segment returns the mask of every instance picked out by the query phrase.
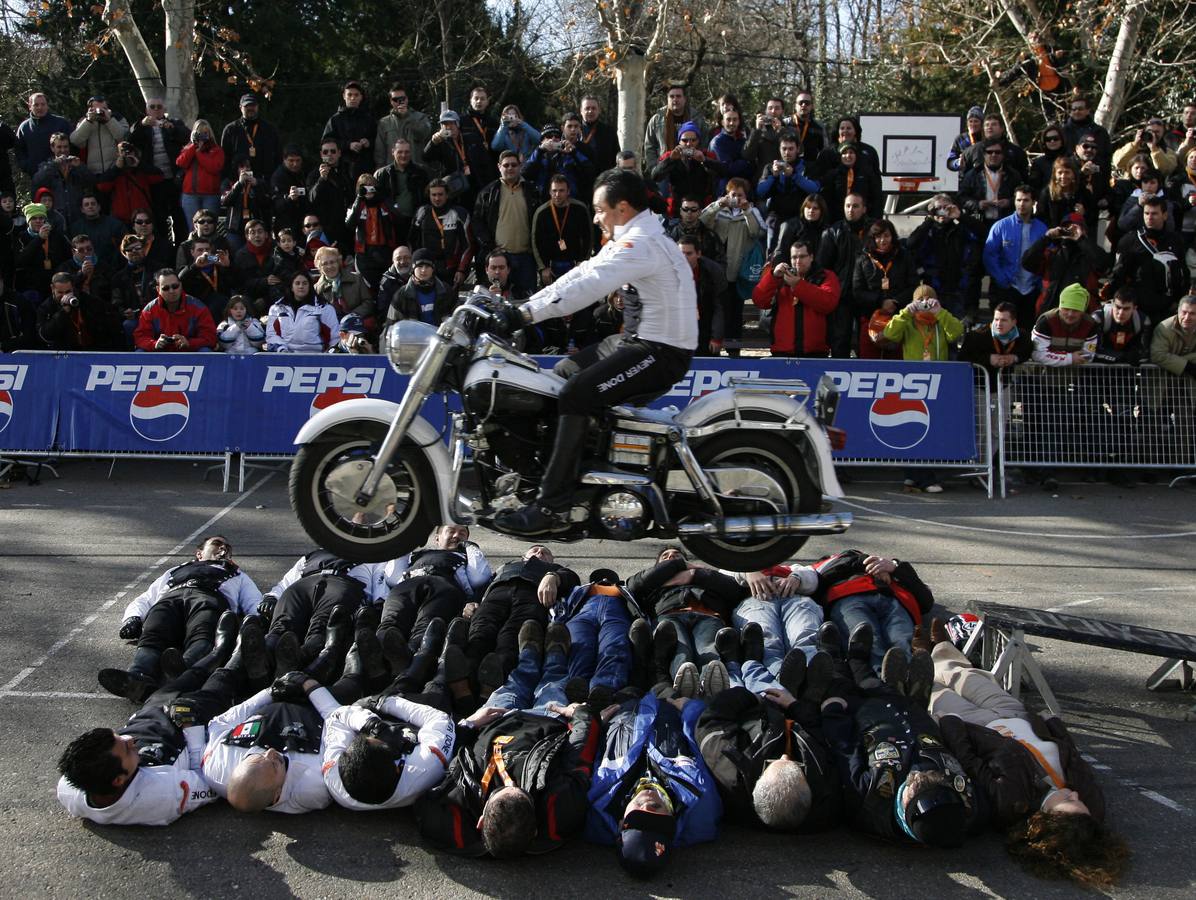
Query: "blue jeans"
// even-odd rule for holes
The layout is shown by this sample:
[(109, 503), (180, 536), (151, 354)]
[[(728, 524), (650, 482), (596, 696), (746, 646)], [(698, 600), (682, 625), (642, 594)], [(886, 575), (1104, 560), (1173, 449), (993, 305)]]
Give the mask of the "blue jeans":
[(556, 652), (549, 654), (544, 658), (542, 668), (539, 652), (533, 647), (529, 646), (520, 654), (518, 664), (511, 672), (503, 685), (494, 691), (486, 702), (485, 706), (507, 709), (536, 709), (544, 712), (549, 703), (567, 704), (564, 689), (568, 664), (564, 655)]
[(801, 649), (809, 659), (816, 651), (817, 630), (823, 622), (822, 609), (816, 602), (805, 596), (797, 595), (791, 597), (766, 600), (750, 597), (740, 602), (733, 615), (733, 622), (741, 631), (746, 624), (754, 622), (760, 625), (764, 634), (764, 665), (775, 675), (779, 674), (781, 664), (788, 651), (797, 648)]
[(717, 660), (719, 656), (715, 648), (715, 636), (724, 625), (723, 621), (715, 616), (692, 612), (675, 612), (662, 615), (659, 621), (668, 621), (674, 624), (678, 639), (675, 654), (669, 665), (669, 675), (674, 678), (678, 668), (686, 662), (694, 662), (700, 670), (710, 661)]
[(854, 595), (837, 600), (831, 604), (829, 614), (842, 633), (843, 639), (847, 640), (853, 629), (863, 622), (871, 623), (874, 633), (874, 640), (871, 663), (878, 672), (886, 650), (892, 647), (902, 647), (908, 654), (915, 624), (909, 614), (896, 598), (878, 593)]
[(187, 193), (183, 193), (180, 198), (180, 202), (188, 229), (192, 227), (194, 215), (202, 208), (214, 214), (217, 219), (220, 213), (219, 195), (206, 195)]
[(577, 613), (566, 623), (571, 637), (572, 646), (568, 670), (569, 679), (576, 677), (588, 680), (591, 687), (603, 686), (616, 691), (627, 685), (630, 676), (631, 656), (628, 634), (631, 622), (624, 602), (621, 597), (594, 595), (585, 599)]
[(780, 688), (779, 684), (770, 670), (761, 663), (755, 660), (748, 660), (741, 664), (733, 661), (727, 664), (727, 668), (731, 685), (745, 687), (753, 693), (759, 694), (770, 688)]

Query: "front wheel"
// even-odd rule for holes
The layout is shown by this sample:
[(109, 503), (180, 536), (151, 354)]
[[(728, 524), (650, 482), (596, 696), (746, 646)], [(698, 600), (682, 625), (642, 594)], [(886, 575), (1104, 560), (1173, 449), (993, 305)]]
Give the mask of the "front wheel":
[(387, 428), (376, 422), (359, 422), (324, 434), (299, 449), (292, 463), (289, 480), (289, 493), (292, 507), (307, 535), (320, 547), (351, 562), (384, 562), (404, 555), (423, 544), (439, 520), (435, 474), (424, 453), (414, 446), (404, 445), (389, 464), (371, 505), (360, 508), (353, 499), (371, 468), (371, 460), (383, 441)]
[[(796, 514), (816, 513), (821, 505), (821, 492), (810, 477), (798, 449), (778, 434), (747, 429), (738, 429), (713, 436), (695, 449), (695, 455), (704, 468), (743, 467), (759, 469), (774, 478), (785, 493), (788, 512)], [(806, 535), (781, 534), (773, 536), (711, 538), (699, 536), (681, 536), (681, 542), (698, 558), (718, 568), (736, 572), (757, 571), (791, 560), (808, 539)], [(732, 501), (721, 499), (725, 517), (772, 514), (772, 509), (763, 509), (760, 504), (749, 500)]]

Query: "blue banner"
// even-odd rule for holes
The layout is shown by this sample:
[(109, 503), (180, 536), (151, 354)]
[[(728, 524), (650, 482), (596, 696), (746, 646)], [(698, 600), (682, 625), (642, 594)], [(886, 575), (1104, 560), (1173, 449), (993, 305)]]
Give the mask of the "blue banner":
[[(170, 354), (23, 353), (5, 357), (0, 366), (0, 450), (51, 450), (85, 452), (129, 452), (286, 454), (293, 451), (293, 436), (311, 415), (340, 401), (368, 396), (397, 401), (408, 383), (379, 356)], [(697, 358), (684, 379), (652, 406), (683, 406), (739, 377), (803, 379), (813, 390), (824, 373), (830, 376), (842, 392), (836, 425), (848, 432), (846, 449), (835, 452), (839, 458), (962, 461), (976, 458), (975, 409), (972, 369), (968, 364), (825, 359)], [(428, 398), (422, 415), (443, 431), (449, 407), (460, 409), (458, 396)], [(542, 358), (550, 366), (556, 358)]]

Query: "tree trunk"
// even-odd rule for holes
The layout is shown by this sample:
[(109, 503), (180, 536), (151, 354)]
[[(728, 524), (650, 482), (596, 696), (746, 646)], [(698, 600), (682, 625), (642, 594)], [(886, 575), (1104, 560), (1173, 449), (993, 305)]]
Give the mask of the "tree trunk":
[(451, 108), (452, 98), (451, 90), (452, 84), (453, 59), (450, 20), (449, 0), (440, 0), (437, 4), (437, 14), (441, 37), (441, 45), (442, 67), (444, 86), (443, 101), (447, 108)]
[(1130, 83), (1130, 71), (1137, 57), (1137, 40), (1145, 13), (1145, 3), (1137, 3), (1127, 8), (1122, 18), (1113, 51), (1109, 60), (1101, 98), (1094, 117), (1096, 122), (1112, 133), (1123, 110)]
[(143, 97), (147, 100), (155, 96), (165, 98), (165, 89), (162, 77), (155, 61), (130, 10), (127, 0), (108, 0), (103, 16), (104, 20), (110, 24), (118, 39), (136, 78)]
[[(617, 128), (620, 145), (625, 149), (633, 150), (641, 158), (645, 131), (645, 112), (647, 93), (647, 62), (644, 56), (636, 51), (629, 49), (616, 65), (616, 84), (618, 91), (618, 107)], [(640, 166), (645, 169), (648, 161), (639, 158)]]
[(163, 0), (163, 8), (165, 15), (165, 64), (167, 108), (190, 127), (199, 114), (195, 78), (194, 55), (195, 0)]

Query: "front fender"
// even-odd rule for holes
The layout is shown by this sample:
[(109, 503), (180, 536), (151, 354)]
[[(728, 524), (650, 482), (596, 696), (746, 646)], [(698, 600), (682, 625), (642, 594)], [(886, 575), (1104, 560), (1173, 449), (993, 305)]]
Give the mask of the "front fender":
[[(294, 440), (295, 445), (311, 444), (322, 434), (338, 427), (361, 421), (376, 422), (388, 427), (398, 411), (398, 404), (387, 400), (364, 398), (342, 401), (326, 408), (310, 418), (299, 431)], [(418, 446), (426, 454), (435, 474), (442, 522), (453, 522), (449, 504), (452, 499), (452, 464), (448, 450), (438, 430), (425, 419), (417, 416), (408, 430), (407, 439)]]
[(805, 432), (791, 432), (797, 442), (805, 441), (810, 452), (803, 451), (803, 456), (812, 466), (811, 476), (821, 487), (823, 495), (835, 499), (843, 498), (844, 494), (838, 481), (831, 453), (831, 447), (824, 429), (807, 407), (786, 395), (757, 392), (737, 391), (733, 388), (723, 388), (707, 394), (683, 409), (675, 420), (684, 427), (693, 427), (734, 417), (737, 409), (741, 415), (747, 413), (762, 413), (768, 418), (778, 420), (790, 419), (808, 426)]

